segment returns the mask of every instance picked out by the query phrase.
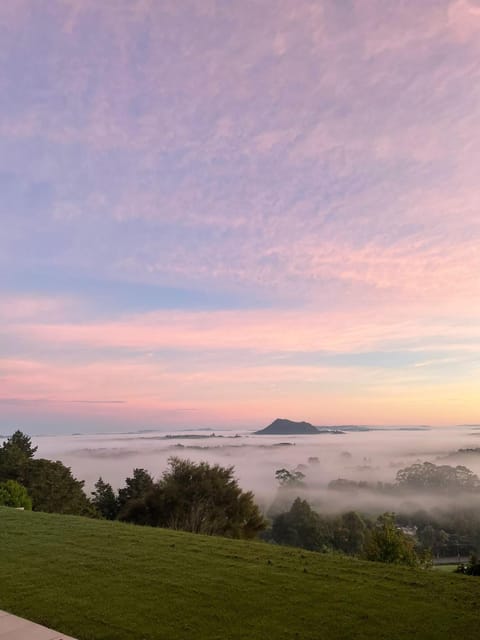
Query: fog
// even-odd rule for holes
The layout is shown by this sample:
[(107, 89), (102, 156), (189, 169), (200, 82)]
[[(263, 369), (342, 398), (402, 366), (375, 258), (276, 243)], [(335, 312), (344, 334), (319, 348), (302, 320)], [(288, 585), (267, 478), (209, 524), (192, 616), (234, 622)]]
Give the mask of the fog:
[[(480, 447), (480, 427), (470, 427), (407, 429), (401, 428), (303, 436), (261, 436), (248, 432), (221, 431), (155, 432), (131, 434), (50, 436), (33, 437), (34, 444), (38, 446), (37, 456), (61, 461), (71, 468), (75, 476), (84, 481), (88, 493), (99, 476), (118, 489), (136, 466), (145, 468), (157, 479), (166, 468), (169, 457), (174, 456), (234, 467), (236, 476), (242, 489), (253, 491), (260, 506), (267, 513), (279, 504), (278, 483), (275, 478), (275, 471), (280, 468), (299, 469), (305, 474), (305, 489), (294, 489), (288, 497), (292, 499), (297, 495), (305, 496), (319, 511), (336, 512), (354, 509), (372, 513), (388, 510), (400, 511), (449, 506), (446, 496), (410, 495), (394, 496), (367, 490), (342, 492), (328, 489), (328, 484), (337, 478), (373, 482), (394, 482), (397, 471), (417, 461), (429, 461), (438, 464), (465, 465), (480, 476), (480, 452), (458, 454), (458, 450)], [(457, 506), (462, 499), (457, 497), (454, 502)]]

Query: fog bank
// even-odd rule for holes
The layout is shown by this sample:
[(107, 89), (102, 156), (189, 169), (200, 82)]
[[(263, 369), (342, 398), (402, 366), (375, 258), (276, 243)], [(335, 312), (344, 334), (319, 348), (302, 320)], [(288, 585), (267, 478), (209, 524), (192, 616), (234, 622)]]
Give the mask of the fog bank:
[(255, 436), (252, 432), (208, 431), (177, 432), (169, 434), (152, 432), (133, 434), (42, 436), (32, 438), (38, 449), (37, 456), (60, 460), (72, 468), (74, 475), (86, 482), (86, 490), (90, 491), (99, 475), (117, 489), (136, 466), (145, 468), (157, 479), (165, 469), (170, 456), (176, 456), (234, 467), (236, 476), (242, 488), (253, 491), (262, 508), (268, 512), (277, 497), (278, 485), (274, 472), (279, 468), (300, 469), (305, 476), (305, 495), (317, 508), (327, 511), (339, 511), (352, 508), (374, 511), (402, 509), (405, 503), (427, 509), (440, 503), (446, 507), (446, 498), (413, 495), (400, 497), (376, 494), (368, 491), (341, 492), (329, 490), (327, 485), (336, 478), (372, 482), (393, 482), (398, 470), (417, 461), (429, 461), (438, 464), (463, 464), (480, 475), (480, 452), (458, 452), (459, 449), (474, 449), (480, 446), (480, 428), (469, 426), (421, 430), (393, 429), (301, 436)]

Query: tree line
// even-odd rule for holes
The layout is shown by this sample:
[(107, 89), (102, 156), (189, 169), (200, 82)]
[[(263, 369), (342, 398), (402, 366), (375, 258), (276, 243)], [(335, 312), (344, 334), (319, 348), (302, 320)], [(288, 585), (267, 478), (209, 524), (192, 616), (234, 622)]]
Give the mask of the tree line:
[(235, 538), (253, 538), (266, 528), (266, 522), (254, 500), (253, 492), (245, 492), (239, 487), (234, 475), (234, 467), (223, 467), (202, 462), (196, 463), (173, 456), (168, 463), (168, 467), (157, 482), (145, 469), (135, 469), (132, 477), (126, 479), (125, 486), (115, 493), (110, 485), (101, 478), (96, 482), (91, 502), (102, 516), (111, 520), (116, 519), (137, 524), (175, 529), (211, 535), (219, 535)]
[(324, 552), (339, 552), (368, 560), (412, 566), (427, 566), (430, 562), (430, 555), (416, 549), (415, 541), (398, 526), (393, 513), (383, 513), (375, 519), (371, 519), (354, 511), (350, 511), (339, 515), (322, 515), (313, 510), (306, 500), (296, 497), (289, 510), (278, 514), (272, 520), (271, 527), (262, 535), (265, 540), (279, 544), (304, 548), (311, 551)]
[[(262, 535), (271, 541), (318, 551), (336, 551), (369, 559), (398, 562), (405, 564), (427, 564), (431, 559), (443, 557), (465, 557), (480, 552), (480, 480), (471, 470), (464, 466), (437, 465), (430, 462), (417, 462), (398, 471), (394, 483), (356, 481), (342, 478), (329, 482), (329, 491), (361, 496), (361, 492), (399, 497), (440, 495), (445, 498), (444, 506), (427, 509), (420, 509), (407, 501), (402, 504), (398, 513), (385, 513), (374, 516), (353, 511), (338, 515), (318, 513), (303, 498), (310, 487), (305, 472), (309, 468), (302, 464), (293, 471), (283, 468), (276, 471), (275, 476), (279, 483), (279, 490), (272, 517), (272, 526)], [(466, 564), (462, 571), (467, 574), (476, 575)], [(290, 509), (285, 507), (297, 496)], [(452, 501), (453, 495), (458, 500)]]
[(132, 477), (127, 478), (124, 486), (115, 493), (111, 485), (99, 478), (91, 495), (87, 496), (84, 490), (84, 483), (73, 476), (70, 469), (61, 462), (34, 457), (37, 450), (32, 444), (30, 437), (18, 430), (0, 446), (0, 505), (17, 507), (39, 511), (110, 519), (157, 527), (164, 527), (199, 533), (237, 538), (253, 538), (266, 528), (266, 522), (254, 500), (253, 492), (245, 492), (238, 486), (233, 467), (223, 467), (202, 462), (198, 463), (174, 457), (170, 458), (168, 467), (157, 482), (145, 469), (134, 469)]

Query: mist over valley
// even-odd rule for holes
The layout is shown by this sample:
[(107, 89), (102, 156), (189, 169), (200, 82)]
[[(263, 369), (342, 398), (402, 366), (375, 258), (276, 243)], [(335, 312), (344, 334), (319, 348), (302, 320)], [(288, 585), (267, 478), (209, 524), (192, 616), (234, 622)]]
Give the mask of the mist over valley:
[[(279, 484), (274, 474), (278, 469), (299, 470), (305, 476), (301, 486), (283, 491), (282, 504), (292, 500), (298, 495), (306, 498), (319, 512), (334, 513), (355, 509), (373, 514), (389, 511), (447, 508), (452, 504), (477, 502), (477, 496), (451, 496), (434, 492), (379, 492), (375, 488), (378, 483), (393, 483), (399, 470), (418, 462), (429, 462), (439, 465), (466, 465), (474, 474), (480, 474), (479, 430), (470, 425), (441, 428), (415, 427), (354, 428), (340, 432), (336, 430), (310, 435), (257, 435), (251, 430), (221, 430), (155, 431), (120, 434), (37, 436), (32, 439), (38, 447), (37, 456), (61, 461), (72, 469), (73, 475), (84, 480), (86, 492), (91, 491), (99, 476), (117, 489), (134, 468), (144, 468), (155, 478), (159, 478), (172, 456), (234, 467), (234, 474), (244, 490), (251, 490), (263, 511), (268, 514), (278, 504)], [(359, 483), (359, 488), (345, 484), (340, 491), (328, 486), (339, 479)]]

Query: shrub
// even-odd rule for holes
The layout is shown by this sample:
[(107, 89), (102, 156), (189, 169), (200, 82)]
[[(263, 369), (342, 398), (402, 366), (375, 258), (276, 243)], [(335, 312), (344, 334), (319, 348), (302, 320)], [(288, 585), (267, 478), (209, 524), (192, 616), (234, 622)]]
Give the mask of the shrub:
[(9, 480), (0, 483), (0, 505), (9, 507), (22, 508), (29, 510), (32, 508), (32, 502), (25, 487), (19, 483), (13, 480)]

